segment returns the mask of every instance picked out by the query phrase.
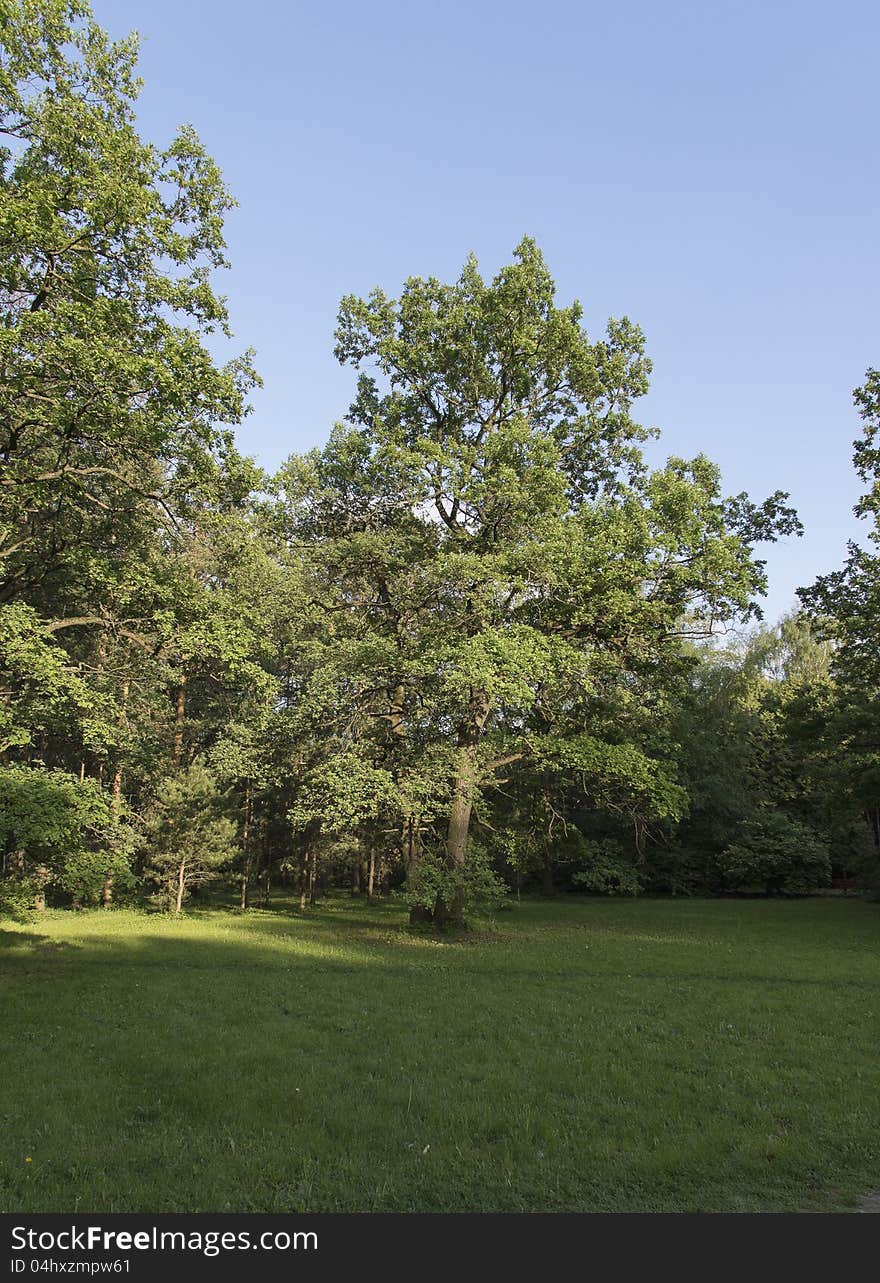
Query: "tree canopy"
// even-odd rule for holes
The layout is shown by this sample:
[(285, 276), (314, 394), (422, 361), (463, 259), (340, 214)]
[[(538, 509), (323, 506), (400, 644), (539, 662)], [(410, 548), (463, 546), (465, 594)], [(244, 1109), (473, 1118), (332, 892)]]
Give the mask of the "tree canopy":
[[(783, 490), (758, 501), (725, 492), (718, 467), (705, 455), (649, 466), (636, 410), (652, 374), (644, 334), (629, 318), (613, 318), (594, 336), (579, 302), (561, 300), (538, 244), (526, 236), (491, 280), (471, 255), (454, 282), (410, 277), (395, 298), (380, 289), (340, 301), (334, 354), (352, 373), (352, 402), (321, 448), (291, 457), (270, 477), (235, 447), (256, 375), (249, 351), (221, 366), (211, 342), (230, 327), (216, 275), (225, 265), (224, 218), (234, 202), (191, 127), (159, 147), (137, 132), (137, 38), (112, 42), (80, 0), (13, 0), (0, 13), (0, 756), (4, 904), (14, 906), (151, 896), (178, 912), (210, 882), (234, 884), (243, 910), (280, 880), (297, 883), (303, 908), (329, 886), (406, 895), (414, 922), (462, 923), (473, 904), (531, 888), (597, 894), (807, 892), (876, 862), (877, 822), (877, 555), (852, 545), (845, 567), (803, 592), (807, 613), (757, 631), (766, 577), (760, 546), (801, 529)], [(854, 460), (867, 489), (857, 510), (880, 526), (880, 376), (872, 370), (855, 398), (865, 427)], [(737, 646), (718, 641), (749, 627)]]

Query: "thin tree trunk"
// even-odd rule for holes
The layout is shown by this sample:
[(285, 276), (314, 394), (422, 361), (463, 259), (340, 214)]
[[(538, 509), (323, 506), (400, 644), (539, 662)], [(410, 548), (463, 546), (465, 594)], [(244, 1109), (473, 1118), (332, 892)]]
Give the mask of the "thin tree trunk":
[(545, 834), (543, 841), (542, 884), (542, 894), (549, 899), (555, 896), (555, 888), (553, 872), (553, 863), (548, 840)]
[(369, 853), (368, 881), (367, 888), (367, 898), (372, 900), (374, 892), (374, 886), (376, 863), (376, 857), (375, 847), (371, 845)]
[(317, 842), (312, 847), (309, 871), (309, 902), (313, 907), (317, 901)]
[(309, 851), (307, 847), (303, 852), (300, 867), (300, 910), (305, 911), (308, 899), (308, 883)]
[(182, 764), (184, 736), (184, 728), (186, 705), (186, 678), (182, 677), (176, 690), (175, 703), (175, 717), (172, 756), (172, 765), (174, 770), (178, 770)]
[(240, 906), (243, 912), (248, 908), (248, 899), (251, 862), (250, 837), (252, 810), (252, 789), (251, 780), (246, 780), (242, 834), (243, 864), (241, 882), (241, 894)]
[(633, 816), (635, 844), (638, 864), (643, 865), (646, 860), (646, 843), (647, 827), (644, 820), (638, 816)]
[[(404, 708), (406, 691), (403, 683), (399, 683), (389, 691), (390, 710), (388, 717), (390, 729), (393, 737), (394, 752), (403, 748), (406, 732), (404, 717)], [(401, 830), (400, 853), (404, 869), (408, 875), (414, 864), (413, 835), (413, 817), (411, 814), (403, 823)]]
[[(113, 777), (111, 789), (111, 813), (114, 821), (118, 821), (120, 812), (123, 776), (121, 765), (118, 761)], [(106, 872), (102, 888), (102, 907), (106, 909), (111, 908), (113, 895), (113, 873)], [(120, 727), (124, 725), (127, 701), (130, 687), (130, 679), (126, 677), (122, 683), (120, 693), (120, 707), (117, 721)]]
[(178, 873), (176, 903), (176, 914), (180, 915), (182, 911), (182, 907), (185, 885), (185, 870), (186, 862), (182, 861), (179, 866)]

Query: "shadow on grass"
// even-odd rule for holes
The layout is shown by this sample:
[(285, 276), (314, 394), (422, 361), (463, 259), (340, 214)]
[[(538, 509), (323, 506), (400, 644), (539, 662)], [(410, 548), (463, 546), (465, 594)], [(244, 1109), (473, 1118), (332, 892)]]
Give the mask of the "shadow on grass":
[(0, 955), (5, 950), (20, 952), (26, 950), (44, 952), (55, 952), (80, 949), (80, 946), (70, 941), (60, 940), (25, 929), (16, 931), (5, 930), (0, 927)]
[(151, 918), (159, 930), (104, 935), (100, 930), (105, 918), (99, 917), (96, 931), (72, 942), (24, 931), (0, 931), (0, 957), (5, 946), (21, 960), (75, 951), (78, 965), (110, 970), (119, 976), (137, 971), (191, 976), (231, 972), (248, 984), (247, 976), (266, 974), (306, 977), (308, 985), (334, 985), (333, 977), (370, 975), (391, 985), (421, 983), (454, 987), (463, 981), (479, 981), (495, 994), (499, 985), (565, 985), (571, 997), (609, 983), (658, 986), (684, 992), (702, 986), (877, 994), (880, 980), (856, 975), (816, 975), (749, 970), (748, 964), (725, 971), (709, 967), (657, 968), (634, 960), (624, 967), (585, 958), (581, 965), (537, 954), (532, 960), (510, 950), (518, 943), (515, 936), (483, 943), (482, 950), (443, 948), (444, 941), (411, 934), (407, 926), (386, 924), (384, 933), (376, 932), (376, 924), (353, 922), (343, 916), (346, 926), (356, 928), (334, 944), (341, 920), (336, 915), (315, 913), (272, 923), (254, 914), (215, 915), (212, 921), (220, 926), (221, 938), (202, 934), (205, 916)]

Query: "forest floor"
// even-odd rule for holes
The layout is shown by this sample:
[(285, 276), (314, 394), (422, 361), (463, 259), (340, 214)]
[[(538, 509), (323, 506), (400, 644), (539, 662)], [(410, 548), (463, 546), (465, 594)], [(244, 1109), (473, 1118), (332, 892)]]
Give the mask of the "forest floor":
[(302, 915), (285, 899), (245, 915), (221, 908), (193, 909), (181, 920), (133, 911), (50, 912), (34, 925), (3, 924), (0, 934), (0, 1209), (14, 1211), (334, 1211), (856, 1210), (859, 1198), (880, 1186), (880, 907), (849, 898), (793, 902), (668, 900), (524, 902), (457, 940), (411, 933), (400, 903), (366, 904), (339, 897)]

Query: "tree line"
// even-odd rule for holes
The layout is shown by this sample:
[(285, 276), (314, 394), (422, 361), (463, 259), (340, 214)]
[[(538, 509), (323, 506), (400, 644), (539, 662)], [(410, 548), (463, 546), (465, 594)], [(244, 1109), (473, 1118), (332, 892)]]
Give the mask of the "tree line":
[(801, 591), (802, 609), (771, 629), (758, 624), (766, 577), (759, 546), (801, 529), (784, 491), (760, 500), (724, 494), (718, 468), (704, 455), (649, 467), (635, 408), (652, 372), (642, 331), (625, 317), (591, 338), (578, 302), (561, 305), (540, 248), (527, 237), (492, 280), (469, 258), (455, 282), (410, 277), (399, 293), (341, 300), (334, 355), (352, 370), (352, 402), (322, 448), (294, 455), (272, 476), (235, 448), (257, 376), (250, 351), (223, 365), (211, 353), (230, 328), (215, 274), (226, 265), (223, 219), (233, 203), (216, 166), (190, 128), (161, 149), (141, 139), (135, 123), (137, 39), (110, 40), (81, 0), (13, 0), (0, 14), (0, 558), (0, 900), (10, 912), (151, 897), (177, 911), (206, 882), (234, 887), (242, 908), (266, 898), (279, 881), (296, 888), (305, 907), (327, 886), (405, 894), (413, 919), (442, 926), (512, 892), (804, 893), (840, 880), (871, 886), (880, 848), (880, 762), (877, 739), (880, 470), (880, 374), (870, 370), (855, 397), (863, 425), (853, 460), (866, 489), (857, 511), (874, 525), (865, 548), (851, 544), (845, 566)]

